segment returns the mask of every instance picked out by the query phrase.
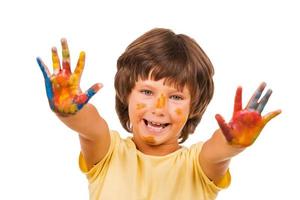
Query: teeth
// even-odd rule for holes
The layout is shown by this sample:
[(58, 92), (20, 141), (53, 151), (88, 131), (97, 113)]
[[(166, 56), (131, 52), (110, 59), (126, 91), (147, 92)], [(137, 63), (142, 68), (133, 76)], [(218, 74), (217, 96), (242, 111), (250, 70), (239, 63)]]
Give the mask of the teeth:
[(168, 123), (163, 124), (161, 123), (153, 122), (145, 120), (144, 120), (146, 125), (149, 126), (157, 128), (164, 128), (170, 124)]
[(149, 122), (153, 125), (160, 126), (163, 124), (152, 122)]

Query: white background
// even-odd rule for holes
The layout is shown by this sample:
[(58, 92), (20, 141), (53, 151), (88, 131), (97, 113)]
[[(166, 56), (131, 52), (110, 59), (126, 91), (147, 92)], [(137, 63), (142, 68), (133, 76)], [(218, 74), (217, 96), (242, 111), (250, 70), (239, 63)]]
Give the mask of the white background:
[(99, 1), (68, 1), (58, 0), (46, 1), (30, 0), (24, 1), (18, 0), (0, 1), (0, 72), (1, 105), (0, 116), (0, 199), (88, 199), (87, 181), (77, 166), (79, 147), (77, 135), (62, 124), (49, 109), (42, 75), (35, 59), (40, 55), (51, 70), (51, 46), (57, 46), (60, 52), (60, 37), (67, 37), (71, 53), (72, 64), (76, 63), (80, 50), (86, 51), (86, 65), (81, 85), (84, 90), (97, 82), (102, 82), (105, 86), (91, 101), (99, 110), (109, 123), (111, 128), (120, 131), (125, 138), (128, 134), (121, 127), (114, 109), (114, 93), (113, 82), (117, 59), (129, 43), (145, 32), (155, 27), (169, 28), (178, 33), (183, 33), (195, 38), (211, 59), (215, 68), (215, 95), (194, 135), (186, 141), (187, 146), (200, 140), (207, 140), (217, 127), (214, 115), (220, 112), (228, 121), (231, 116), (235, 91), (237, 85), (243, 85), (244, 104), (261, 81), (266, 81), (269, 88), (273, 88), (273, 94), (262, 114), (281, 108), (284, 112), (268, 124), (254, 145), (231, 161), (232, 184), (228, 189), (219, 193), (219, 200), (256, 199), (298, 199), (299, 171), (299, 101), (299, 62), (300, 33), (299, 29), (300, 9), (295, 0), (269, 1), (258, 0), (246, 1), (237, 0), (217, 1), (162, 1), (157, 0), (145, 1), (121, 1), (111, 0), (106, 3)]

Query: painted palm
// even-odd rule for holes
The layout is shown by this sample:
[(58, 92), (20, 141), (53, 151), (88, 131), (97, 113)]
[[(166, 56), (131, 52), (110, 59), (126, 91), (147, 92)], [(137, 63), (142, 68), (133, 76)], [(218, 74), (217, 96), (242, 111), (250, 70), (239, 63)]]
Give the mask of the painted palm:
[(45, 82), (46, 91), (49, 103), (52, 110), (57, 113), (63, 115), (75, 114), (76, 112), (80, 110), (101, 87), (98, 83), (89, 88), (85, 93), (82, 93), (80, 86), (80, 79), (84, 68), (85, 62), (85, 53), (83, 52), (80, 53), (76, 68), (73, 73), (71, 72), (70, 61), (70, 56), (68, 46), (66, 39), (61, 39), (62, 51), (62, 68), (61, 65), (57, 50), (54, 46), (52, 49), (53, 72), (52, 76), (47, 67), (39, 57), (37, 59), (38, 64), (43, 74)]
[(259, 102), (259, 100), (266, 86), (266, 83), (261, 83), (251, 98), (247, 106), (243, 110), (242, 105), (242, 88), (238, 86), (236, 93), (234, 105), (234, 110), (232, 118), (229, 123), (226, 123), (222, 116), (218, 114), (216, 115), (216, 119), (228, 143), (235, 146), (244, 147), (250, 146), (257, 138), (264, 127), (270, 120), (276, 116), (281, 113), (281, 110), (277, 110), (269, 113), (264, 116), (261, 116), (261, 113), (268, 101), (268, 100), (272, 93), (272, 90), (269, 89)]

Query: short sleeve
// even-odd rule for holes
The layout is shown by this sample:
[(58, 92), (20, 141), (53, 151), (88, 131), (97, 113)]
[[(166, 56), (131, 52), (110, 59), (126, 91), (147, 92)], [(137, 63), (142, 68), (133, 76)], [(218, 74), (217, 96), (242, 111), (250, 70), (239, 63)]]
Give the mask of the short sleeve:
[(89, 181), (89, 182), (93, 182), (95, 179), (95, 178), (104, 173), (107, 169), (113, 153), (116, 145), (120, 140), (120, 137), (118, 133), (113, 131), (111, 131), (110, 134), (111, 139), (111, 143), (108, 151), (102, 160), (96, 164), (89, 170), (88, 170), (84, 157), (80, 151), (79, 160), (79, 167), (82, 172), (86, 175)]
[(191, 153), (192, 153), (194, 157), (194, 161), (193, 161), (197, 171), (199, 172), (199, 174), (203, 179), (206, 184), (214, 191), (216, 191), (216, 192), (226, 188), (229, 187), (229, 186), (231, 182), (231, 175), (229, 169), (228, 169), (226, 173), (220, 182), (217, 184), (210, 180), (204, 172), (200, 164), (199, 159), (199, 155), (201, 151), (203, 144), (202, 142), (198, 143), (197, 143), (191, 146)]

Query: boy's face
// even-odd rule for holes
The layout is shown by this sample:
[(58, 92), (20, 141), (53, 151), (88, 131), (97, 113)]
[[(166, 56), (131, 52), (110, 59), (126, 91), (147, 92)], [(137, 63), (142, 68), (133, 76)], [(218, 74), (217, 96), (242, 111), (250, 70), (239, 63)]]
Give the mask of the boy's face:
[(164, 79), (156, 81), (150, 79), (144, 80), (139, 79), (136, 83), (129, 96), (128, 100), (129, 116), (132, 127), (134, 141), (138, 146), (141, 145), (150, 148), (154, 148), (158, 146), (168, 146), (172, 148), (178, 147), (178, 138), (189, 116), (191, 96), (187, 87), (184, 87), (183, 91), (179, 91), (174, 87), (164, 84)]

